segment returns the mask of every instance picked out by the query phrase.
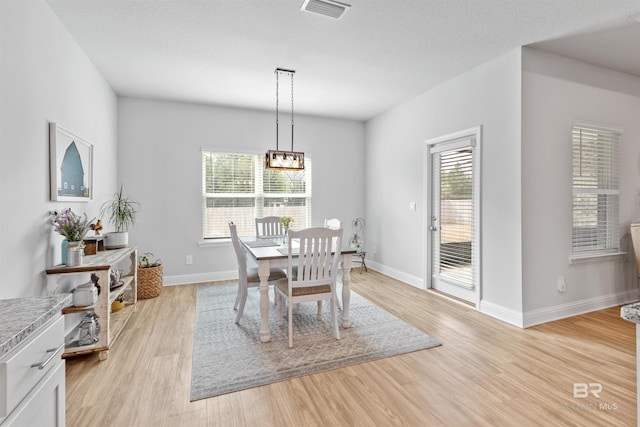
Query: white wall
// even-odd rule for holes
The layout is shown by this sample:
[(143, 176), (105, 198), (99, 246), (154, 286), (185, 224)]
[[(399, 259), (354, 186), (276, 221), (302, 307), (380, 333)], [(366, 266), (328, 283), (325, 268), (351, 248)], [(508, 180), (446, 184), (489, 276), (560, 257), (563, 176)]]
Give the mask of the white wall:
[[(201, 147), (264, 151), (275, 148), (275, 120), (273, 112), (128, 98), (120, 98), (118, 107), (120, 149), (119, 154), (120, 178), (126, 192), (142, 204), (137, 224), (130, 232), (130, 242), (138, 246), (140, 253), (150, 251), (163, 260), (166, 284), (185, 283), (225, 279), (237, 276), (237, 265), (230, 243), (213, 246), (199, 246), (202, 239), (201, 188)], [(350, 225), (351, 219), (364, 215), (364, 124), (360, 122), (296, 115), (294, 148), (305, 152), (313, 161), (313, 225), (322, 225), (324, 218), (336, 217), (342, 220), (346, 235), (351, 234)], [(185, 265), (185, 255), (193, 255), (193, 265)]]
[[(366, 126), (366, 210), (367, 216), (366, 245), (373, 264), (381, 270), (420, 287), (425, 287), (424, 275), (427, 258), (423, 248), (425, 237), (424, 211), (428, 208), (427, 201), (423, 200), (423, 148), (425, 140), (482, 124), (481, 230), (482, 236), (482, 260), (481, 264), (482, 296), (481, 310), (515, 323), (520, 323), (519, 314), (522, 310), (520, 145), (521, 67), (521, 50), (517, 49), (449, 81), (404, 104), (369, 121)], [(417, 211), (409, 211), (409, 201), (417, 201)]]
[[(634, 258), (629, 235), (629, 224), (640, 220), (640, 78), (597, 67), (532, 49), (523, 49), (523, 136), (522, 140), (523, 198), (523, 283), (524, 311), (529, 325), (631, 301), (639, 298)], [(588, 121), (618, 127), (624, 130), (621, 140), (621, 193), (620, 198), (621, 248), (630, 252), (630, 256), (589, 260), (570, 264), (572, 226), (571, 183), (571, 127), (574, 120)], [(566, 293), (558, 293), (557, 276), (565, 276)]]
[(116, 121), (117, 100), (114, 93), (45, 3), (37, 0), (25, 1), (3, 0), (0, 4), (0, 197), (0, 235), (3, 243), (0, 248), (0, 299), (41, 295), (46, 293), (44, 269), (60, 262), (60, 245), (62, 238), (52, 232), (47, 218), (49, 210), (60, 210), (70, 207), (77, 212), (95, 216), (99, 208), (98, 202), (80, 203), (51, 202), (49, 194), (49, 145), (48, 122), (56, 122), (94, 145), (94, 194), (109, 193), (115, 189), (117, 172)]

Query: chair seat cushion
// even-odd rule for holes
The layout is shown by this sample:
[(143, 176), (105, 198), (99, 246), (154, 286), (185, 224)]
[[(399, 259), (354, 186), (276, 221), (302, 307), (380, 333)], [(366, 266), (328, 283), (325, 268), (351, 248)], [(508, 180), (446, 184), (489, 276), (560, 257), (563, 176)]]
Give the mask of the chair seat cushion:
[[(313, 294), (330, 293), (331, 291), (331, 285), (321, 285), (319, 286), (308, 287), (292, 288), (292, 294), (294, 297), (297, 296), (309, 295)], [(288, 294), (288, 279), (284, 278), (277, 281), (276, 286), (279, 290), (285, 294)]]
[[(269, 276), (268, 281), (272, 281), (280, 279), (287, 277), (285, 272), (279, 268), (271, 268)], [(247, 282), (260, 282), (260, 280), (258, 272), (259, 272), (258, 268), (247, 268)]]

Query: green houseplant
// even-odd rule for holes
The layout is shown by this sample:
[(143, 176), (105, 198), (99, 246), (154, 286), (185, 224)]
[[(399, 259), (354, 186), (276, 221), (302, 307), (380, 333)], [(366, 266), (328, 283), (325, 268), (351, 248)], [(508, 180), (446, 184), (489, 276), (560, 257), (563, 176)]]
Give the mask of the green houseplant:
[(139, 203), (130, 199), (128, 196), (123, 193), (123, 186), (121, 185), (120, 190), (113, 194), (112, 198), (101, 205), (100, 216), (107, 218), (110, 223), (115, 227), (115, 232), (106, 233), (105, 238), (105, 247), (112, 249), (126, 247), (128, 244), (128, 228), (135, 224), (136, 216), (139, 207)]

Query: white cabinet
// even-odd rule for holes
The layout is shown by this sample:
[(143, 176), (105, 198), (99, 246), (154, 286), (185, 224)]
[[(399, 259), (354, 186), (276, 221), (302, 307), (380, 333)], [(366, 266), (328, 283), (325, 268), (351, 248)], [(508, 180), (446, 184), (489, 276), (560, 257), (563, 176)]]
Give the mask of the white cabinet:
[[(137, 303), (137, 250), (134, 246), (120, 249), (101, 251), (94, 255), (85, 256), (83, 265), (71, 267), (61, 265), (50, 268), (46, 270), (48, 280), (56, 281), (69, 274), (84, 275), (87, 283), (94, 272), (98, 278), (98, 284), (101, 290), (96, 304), (85, 307), (67, 307), (61, 311), (65, 315), (82, 317), (86, 312), (93, 311), (99, 318), (100, 330), (96, 344), (81, 345), (77, 342), (78, 328), (71, 328), (65, 339), (66, 345), (63, 357), (98, 352), (101, 360), (108, 359), (109, 350), (127, 323), (134, 311)], [(116, 290), (110, 290), (111, 271), (115, 269), (123, 272), (121, 280), (124, 284)], [(124, 308), (112, 313), (112, 303), (122, 295), (125, 303)], [(79, 321), (74, 325), (79, 326)]]
[(0, 359), (0, 427), (53, 426), (63, 427), (65, 423), (65, 362), (61, 357), (64, 346), (64, 318), (58, 313), (38, 328)]

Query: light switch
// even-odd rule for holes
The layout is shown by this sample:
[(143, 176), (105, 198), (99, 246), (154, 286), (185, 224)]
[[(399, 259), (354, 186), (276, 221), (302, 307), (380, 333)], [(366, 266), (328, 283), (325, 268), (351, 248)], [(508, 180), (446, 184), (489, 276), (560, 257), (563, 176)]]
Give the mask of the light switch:
[(416, 202), (410, 202), (409, 205), (409, 210), (412, 211), (416, 211)]

